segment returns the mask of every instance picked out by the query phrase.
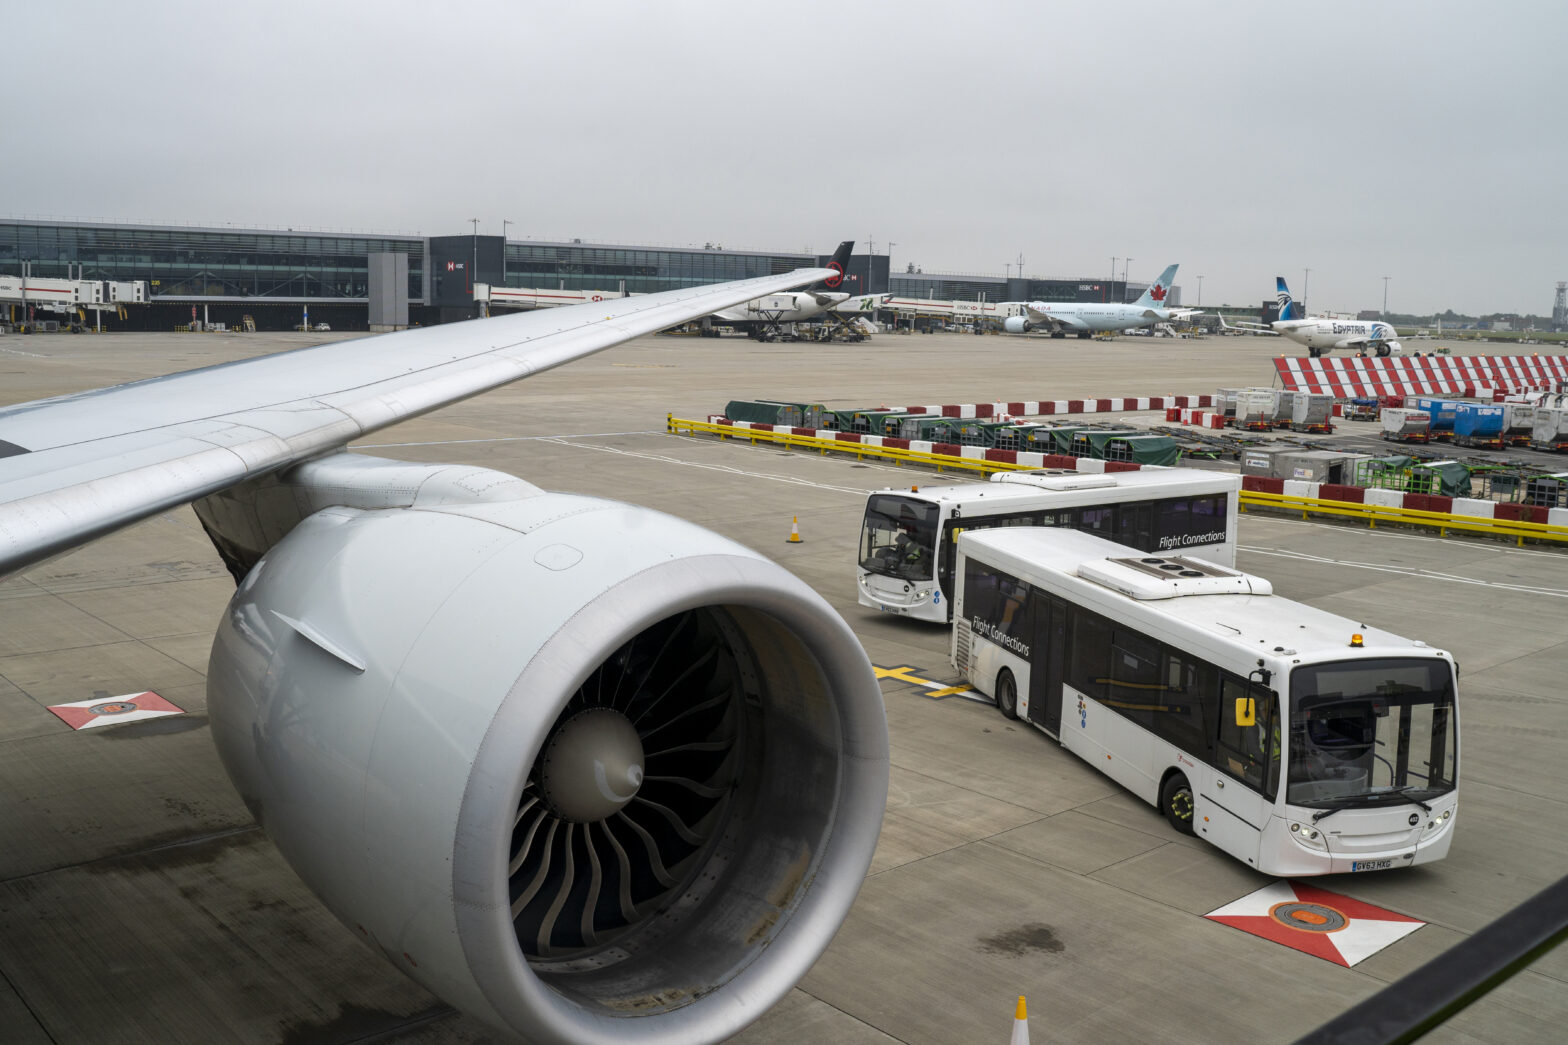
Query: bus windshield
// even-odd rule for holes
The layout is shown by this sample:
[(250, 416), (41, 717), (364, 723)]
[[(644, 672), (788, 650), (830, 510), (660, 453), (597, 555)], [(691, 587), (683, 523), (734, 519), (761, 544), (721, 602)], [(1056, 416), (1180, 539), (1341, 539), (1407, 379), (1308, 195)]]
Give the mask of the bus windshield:
[(1446, 660), (1432, 657), (1346, 661), (1300, 667), (1292, 673), (1288, 799), (1291, 804), (1336, 808), (1427, 800), (1453, 789), (1456, 781), (1457, 743), (1452, 669)]
[(934, 503), (897, 495), (875, 495), (869, 499), (864, 520), (859, 565), (868, 572), (907, 580), (924, 581), (932, 579), (939, 507)]

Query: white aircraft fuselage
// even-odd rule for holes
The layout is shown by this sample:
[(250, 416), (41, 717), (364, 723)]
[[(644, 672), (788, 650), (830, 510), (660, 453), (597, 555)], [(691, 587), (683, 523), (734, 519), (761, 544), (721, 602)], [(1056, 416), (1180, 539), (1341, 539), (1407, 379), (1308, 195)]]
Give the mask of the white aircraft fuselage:
[(714, 321), (722, 323), (763, 322), (770, 320), (781, 323), (798, 321), (816, 317), (851, 297), (847, 292), (799, 291), (791, 293), (768, 295), (713, 314)]
[[(1013, 330), (1018, 324), (1009, 325), (1009, 332), (1025, 332), (1029, 329), (1045, 329), (1056, 326), (1066, 331), (1087, 334), (1098, 332), (1117, 332), (1173, 320), (1179, 317), (1177, 311), (1129, 304), (1107, 303), (1052, 303), (1035, 301), (1028, 303), (1026, 316), (1012, 318), (1024, 320), (1025, 330)], [(1037, 321), (1035, 313), (1044, 318), (1043, 322)]]
[(1363, 321), (1318, 317), (1309, 317), (1301, 319), (1276, 321), (1271, 324), (1272, 329), (1284, 337), (1315, 350), (1350, 349), (1369, 347), (1376, 349), (1383, 345), (1397, 345), (1397, 333), (1391, 325), (1380, 321)]

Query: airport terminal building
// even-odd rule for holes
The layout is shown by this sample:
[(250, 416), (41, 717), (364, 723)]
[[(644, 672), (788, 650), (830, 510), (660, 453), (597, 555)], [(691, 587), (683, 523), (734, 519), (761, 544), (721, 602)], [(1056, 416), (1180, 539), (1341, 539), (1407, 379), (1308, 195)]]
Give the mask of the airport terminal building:
[[(237, 326), (248, 316), (259, 329), (286, 330), (307, 322), (346, 331), (445, 322), (476, 316), (473, 285), (644, 293), (774, 274), (825, 263), (829, 253), (731, 250), (711, 243), (696, 248), (518, 240), (474, 233), (442, 236), (196, 226), (169, 226), (0, 218), (0, 275), (147, 282), (149, 302), (107, 322), (121, 329), (169, 329), (198, 320)], [(973, 300), (1105, 301), (1134, 299), (1143, 285), (1102, 280), (1032, 279), (889, 272), (888, 256), (859, 254), (851, 259), (845, 287), (855, 293), (889, 291), (901, 297)]]

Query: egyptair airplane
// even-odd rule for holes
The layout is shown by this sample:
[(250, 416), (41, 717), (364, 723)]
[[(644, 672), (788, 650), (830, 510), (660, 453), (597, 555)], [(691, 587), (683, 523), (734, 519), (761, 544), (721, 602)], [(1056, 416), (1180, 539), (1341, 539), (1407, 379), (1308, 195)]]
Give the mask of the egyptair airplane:
[(1276, 276), (1278, 319), (1267, 325), (1241, 320), (1230, 326), (1221, 315), (1220, 324), (1222, 329), (1243, 333), (1283, 336), (1307, 347), (1311, 357), (1317, 357), (1336, 348), (1343, 349), (1371, 350), (1375, 355), (1383, 357), (1403, 352), (1394, 327), (1381, 321), (1349, 320), (1326, 316), (1304, 316), (1302, 307), (1292, 299), (1284, 278)]
[(0, 409), (0, 578), (152, 515), (189, 502), (238, 585), (214, 637), (207, 683), (210, 730), (236, 790), (298, 874), (353, 933), (447, 1003), (508, 1033), (541, 1042), (716, 1041), (733, 1035), (785, 994), (825, 949), (858, 892), (877, 842), (888, 779), (888, 738), (877, 680), (854, 633), (811, 588), (762, 556), (691, 523), (627, 504), (542, 490), (519, 478), (479, 467), (401, 462), (345, 452), (350, 440), (634, 338), (750, 300), (835, 276), (826, 268), (340, 342)]
[(779, 325), (818, 317), (831, 310), (841, 313), (873, 311), (889, 298), (889, 294), (854, 295), (843, 289), (844, 275), (855, 241), (843, 241), (827, 265), (830, 275), (815, 284), (793, 292), (760, 296), (713, 314), (712, 318), (717, 323), (747, 330), (754, 338), (776, 329)]
[(1395, 328), (1386, 322), (1303, 316), (1302, 311), (1292, 298), (1283, 277), (1276, 277), (1279, 318), (1270, 324), (1274, 332), (1307, 347), (1311, 357), (1320, 357), (1322, 353), (1336, 349), (1368, 350), (1382, 357), (1403, 352)]
[(1186, 318), (1202, 311), (1197, 309), (1171, 309), (1163, 306), (1179, 265), (1173, 263), (1133, 304), (1109, 303), (1058, 303), (1038, 301), (1020, 303), (1022, 314), (1004, 319), (1004, 331), (1017, 334), (1046, 329), (1053, 338), (1063, 338), (1070, 332), (1087, 339), (1095, 332), (1116, 332)]

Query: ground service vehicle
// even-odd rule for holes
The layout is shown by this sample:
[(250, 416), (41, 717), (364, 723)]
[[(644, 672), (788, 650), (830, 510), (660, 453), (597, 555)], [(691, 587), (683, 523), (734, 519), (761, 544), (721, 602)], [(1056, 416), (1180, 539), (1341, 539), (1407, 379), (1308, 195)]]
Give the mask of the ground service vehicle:
[(1262, 873), (1287, 876), (1383, 870), (1439, 860), (1451, 847), (1457, 799), (1458, 722), (1455, 666), (1449, 653), (1272, 594), (1268, 581), (1192, 557), (1148, 555), (1083, 533), (1018, 528), (968, 531), (958, 541), (956, 616), (951, 648), (954, 667), (1011, 718), (1023, 718), (1163, 812), (1177, 830), (1200, 836)]
[(1086, 531), (1148, 552), (1171, 551), (1192, 552), (1226, 565), (1234, 564), (1239, 475), (1180, 468), (1146, 468), (1141, 470), (1098, 474), (1058, 470), (997, 473), (989, 482), (877, 491), (868, 498), (860, 541), (857, 586), (860, 605), (935, 622), (952, 620), (953, 566), (958, 536), (967, 529), (1019, 526), (1047, 526)]

